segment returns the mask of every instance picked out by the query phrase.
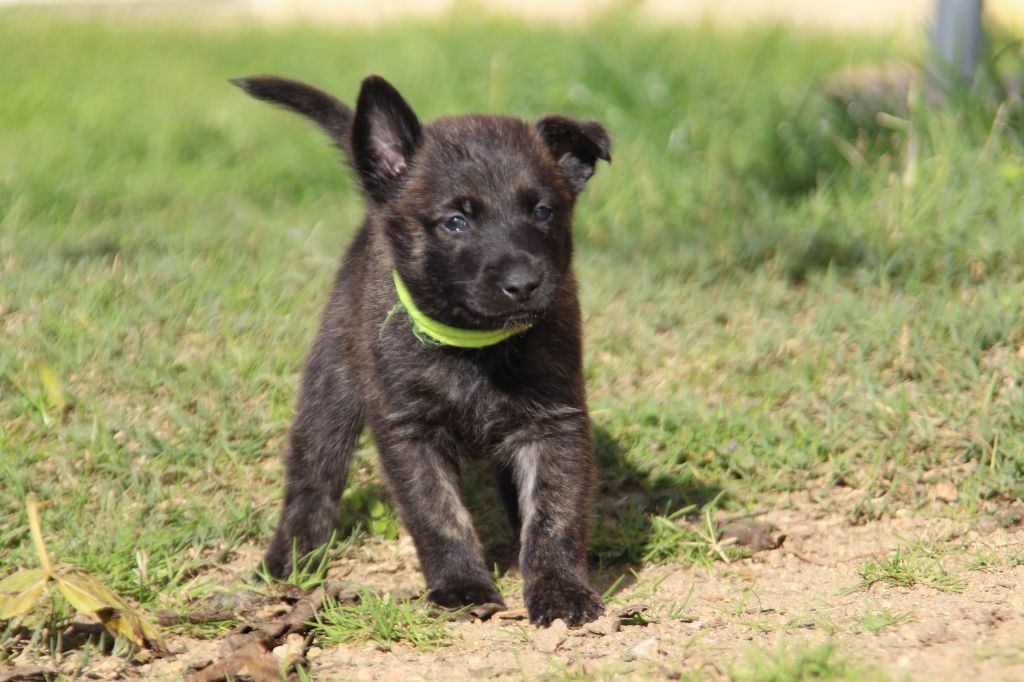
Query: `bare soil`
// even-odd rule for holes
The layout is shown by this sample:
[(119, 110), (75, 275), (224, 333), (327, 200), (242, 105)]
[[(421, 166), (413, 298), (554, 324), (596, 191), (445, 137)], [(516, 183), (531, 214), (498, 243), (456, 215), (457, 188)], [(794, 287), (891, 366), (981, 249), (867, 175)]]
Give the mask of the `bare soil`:
[[(897, 680), (1024, 680), (1024, 576), (1024, 528), (1007, 517), (981, 516), (965, 522), (922, 511), (896, 511), (891, 517), (852, 526), (849, 514), (813, 503), (803, 494), (794, 494), (762, 517), (787, 535), (782, 547), (711, 567), (647, 566), (630, 575), (627, 567), (595, 574), (597, 587), (605, 589), (626, 572), (608, 607), (609, 616), (593, 627), (567, 631), (559, 622), (548, 631), (535, 628), (512, 613), (504, 617), (451, 623), (452, 644), (423, 652), (397, 643), (388, 652), (369, 642), (321, 648), (306, 639), (306, 654), (314, 679), (389, 680), (450, 680), (590, 676), (624, 679), (671, 679), (698, 673), (705, 679), (728, 679), (747, 664), (751, 651), (801, 650), (827, 640), (835, 644), (841, 657)], [(374, 542), (333, 563), (329, 578), (405, 596), (422, 593), (423, 584), (411, 543), (404, 535), (398, 542)], [(177, 678), (187, 674), (188, 666), (223, 658), (222, 642), (174, 635), (168, 640), (174, 656), (139, 665), (99, 661), (93, 673), (100, 678)], [(934, 562), (962, 581), (962, 593), (918, 584), (906, 587), (879, 582), (847, 592), (863, 581), (859, 569), (874, 557), (889, 558), (898, 547), (926, 562)], [(251, 547), (212, 577), (228, 586), (245, 578), (259, 557), (258, 548)], [(501, 583), (511, 609), (522, 608), (519, 578), (510, 575)], [(884, 613), (899, 622), (880, 628), (865, 617)], [(641, 617), (622, 616), (640, 609)], [(945, 509), (937, 499), (932, 510)]]
[[(863, 524), (852, 514), (863, 491), (840, 488), (831, 491), (826, 501), (803, 492), (787, 494), (756, 520), (776, 527), (786, 536), (781, 546), (741, 559), (701, 566), (660, 565), (606, 568), (592, 576), (598, 589), (607, 590), (622, 576), (608, 604), (607, 615), (594, 624), (571, 631), (559, 621), (549, 629), (534, 628), (524, 618), (520, 581), (514, 571), (499, 580), (510, 610), (484, 620), (465, 614), (449, 624), (451, 643), (424, 651), (397, 642), (387, 650), (371, 642), (321, 647), (301, 626), (291, 635), (281, 623), (311, 621), (309, 613), (297, 616), (304, 594), (296, 589), (278, 596), (256, 597), (245, 587), (260, 556), (260, 547), (244, 546), (228, 563), (195, 578), (224, 588), (207, 598), (240, 612), (242, 625), (228, 635), (204, 639), (173, 633), (166, 639), (172, 655), (155, 658), (147, 652), (133, 659), (73, 650), (57, 661), (22, 655), (13, 668), (0, 667), (0, 680), (41, 679), (44, 673), (99, 679), (182, 679), (205, 669), (206, 679), (220, 679), (211, 668), (248, 644), (257, 644), (251, 666), (233, 669), (234, 678), (277, 679), (274, 656), (303, 656), (314, 679), (389, 680), (582, 678), (641, 679), (735, 679), (760, 653), (800, 652), (827, 641), (835, 645), (837, 658), (897, 680), (1024, 680), (1024, 528), (1021, 502), (1000, 503), (993, 513), (960, 518), (961, 508), (946, 503), (957, 494), (950, 484), (936, 483), (928, 491), (931, 501), (918, 511), (902, 509)], [(331, 564), (327, 585), (368, 588), (399, 597), (419, 596), (425, 589), (410, 539), (403, 534), (398, 541), (373, 540), (354, 548)], [(865, 586), (863, 566), (877, 560), (891, 560), (897, 553), (952, 580), (938, 588), (927, 584), (927, 571), (918, 575), (919, 583), (901, 586), (882, 580)], [(15, 676), (38, 665), (37, 677)], [(271, 677), (259, 677), (259, 666), (271, 671)], [(271, 633), (257, 642), (260, 631)]]

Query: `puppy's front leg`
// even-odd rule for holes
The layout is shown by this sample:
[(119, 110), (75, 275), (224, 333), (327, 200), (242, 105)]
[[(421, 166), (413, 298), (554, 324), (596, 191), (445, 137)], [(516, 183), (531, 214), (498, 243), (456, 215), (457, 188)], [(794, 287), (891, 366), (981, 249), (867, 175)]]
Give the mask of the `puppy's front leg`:
[(598, 617), (605, 610), (602, 601), (590, 586), (587, 573), (587, 543), (595, 469), (592, 457), (587, 419), (568, 419), (563, 433), (519, 445), (512, 457), (522, 523), (520, 565), (524, 580), (524, 594), (530, 622), (546, 626), (559, 617), (572, 626), (588, 622)]
[(431, 443), (406, 441), (395, 444), (380, 443), (381, 461), (397, 502), (402, 519), (412, 536), (429, 589), (428, 598), (441, 606), (450, 607), (491, 603), (505, 605), (485, 564), (481, 546), (459, 492), (458, 469), (454, 461), (442, 454)]

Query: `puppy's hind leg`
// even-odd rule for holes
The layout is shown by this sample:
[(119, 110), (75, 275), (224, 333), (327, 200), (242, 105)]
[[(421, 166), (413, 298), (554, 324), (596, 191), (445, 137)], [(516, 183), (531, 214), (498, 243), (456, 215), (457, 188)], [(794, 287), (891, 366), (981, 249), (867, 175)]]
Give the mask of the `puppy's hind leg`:
[(283, 579), (292, 572), (292, 556), (301, 557), (327, 542), (336, 526), (340, 498), (346, 483), (353, 453), (363, 426), (363, 409), (356, 380), (346, 362), (340, 340), (322, 330), (313, 346), (305, 367), (295, 419), (286, 456), (286, 487), (284, 504), (277, 529), (264, 559), (270, 576)]

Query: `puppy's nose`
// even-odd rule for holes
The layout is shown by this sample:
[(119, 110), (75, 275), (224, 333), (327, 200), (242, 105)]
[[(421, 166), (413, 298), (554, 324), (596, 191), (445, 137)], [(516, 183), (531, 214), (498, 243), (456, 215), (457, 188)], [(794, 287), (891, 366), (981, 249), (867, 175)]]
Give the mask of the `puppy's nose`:
[(524, 303), (530, 299), (539, 287), (543, 279), (542, 273), (526, 264), (517, 264), (504, 271), (498, 283), (503, 293), (511, 299), (518, 303)]

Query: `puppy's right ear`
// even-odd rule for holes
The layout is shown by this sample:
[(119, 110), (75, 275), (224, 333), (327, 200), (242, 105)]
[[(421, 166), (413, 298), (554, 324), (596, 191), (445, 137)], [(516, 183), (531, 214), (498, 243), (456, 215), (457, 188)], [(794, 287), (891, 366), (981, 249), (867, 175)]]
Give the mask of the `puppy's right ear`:
[(364, 80), (359, 94), (352, 127), (352, 161), (367, 194), (375, 201), (382, 203), (390, 198), (404, 175), (422, 138), (422, 128), (414, 112), (392, 85), (379, 76), (370, 76)]
[(305, 83), (271, 76), (253, 76), (253, 77), (230, 79), (231, 83), (239, 87), (252, 97), (284, 107), (310, 119), (328, 134), (337, 147), (343, 150), (351, 161), (352, 151), (350, 141), (353, 112), (348, 106), (331, 95)]
[(574, 192), (578, 194), (595, 171), (598, 159), (611, 163), (611, 140), (607, 132), (601, 124), (595, 121), (582, 121), (559, 115), (554, 115), (540, 119), (536, 124), (536, 129), (547, 146), (564, 174)]

